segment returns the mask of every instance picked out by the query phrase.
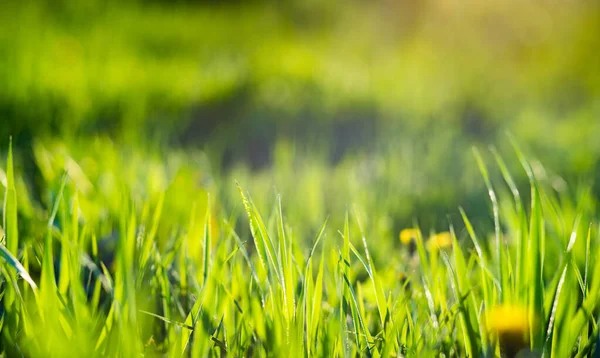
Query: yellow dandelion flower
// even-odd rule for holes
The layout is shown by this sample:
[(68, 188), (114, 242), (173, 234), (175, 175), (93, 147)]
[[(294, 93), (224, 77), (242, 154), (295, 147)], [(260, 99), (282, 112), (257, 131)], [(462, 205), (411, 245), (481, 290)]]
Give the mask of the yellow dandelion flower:
[(498, 336), (501, 352), (506, 356), (511, 357), (515, 356), (519, 351), (528, 347), (530, 325), (527, 308), (523, 306), (506, 304), (508, 305), (500, 305), (492, 308), (487, 316), (487, 324), (490, 331), (496, 333)]
[(400, 239), (401, 242), (406, 245), (410, 244), (412, 241), (416, 240), (416, 239), (419, 234), (419, 230), (414, 228), (408, 228), (402, 230), (399, 235)]
[(453, 242), (452, 235), (448, 232), (443, 232), (431, 236), (427, 243), (427, 246), (430, 251), (436, 251), (440, 249), (448, 249), (452, 247)]

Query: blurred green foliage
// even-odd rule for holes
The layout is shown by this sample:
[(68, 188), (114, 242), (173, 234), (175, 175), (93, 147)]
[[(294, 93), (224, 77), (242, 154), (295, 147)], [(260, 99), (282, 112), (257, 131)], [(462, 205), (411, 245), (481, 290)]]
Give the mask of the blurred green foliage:
[(509, 123), (527, 124), (522, 133), (548, 129), (536, 122), (575, 121), (586, 114), (597, 114), (600, 77), (595, 52), (598, 47), (598, 4), (580, 1), (561, 4), (525, 4), (509, 1), (484, 5), (473, 2), (425, 2), (420, 5), (380, 1), (369, 4), (353, 2), (330, 9), (325, 5), (306, 6), (266, 3), (215, 5), (87, 1), (58, 3), (34, 2), (3, 3), (1, 14), (4, 30), (1, 35), (2, 112), (11, 124), (4, 126), (2, 135), (39, 134), (49, 130), (69, 133), (92, 130), (135, 131), (141, 127), (180, 136), (194, 118), (194, 111), (223, 102), (241, 107), (242, 119), (225, 111), (213, 113), (212, 121), (257, 120), (263, 115), (279, 122), (289, 119), (342, 120), (357, 108), (374, 108), (368, 120), (399, 121), (410, 127), (425, 127), (440, 121), (451, 121), (475, 135), (485, 135)]
[[(600, 87), (600, 2), (586, 1), (524, 3), (517, 1), (319, 1), (75, 1), (0, 2), (0, 152), (5, 150), (12, 135), (14, 152), (0, 155), (0, 181), (7, 249), (1, 251), (10, 266), (2, 266), (2, 351), (8, 355), (139, 354), (224, 354), (226, 349), (245, 356), (305, 350), (306, 354), (357, 353), (372, 339), (374, 352), (466, 354), (500, 349), (484, 330), (487, 325), (481, 310), (512, 300), (547, 318), (548, 331), (533, 333), (532, 347), (560, 355), (575, 348), (581, 357), (592, 351), (597, 333), (599, 266), (590, 262), (599, 249), (595, 225), (600, 179)], [(456, 233), (451, 257), (425, 252), (423, 240), (431, 233), (447, 231), (450, 224)], [(508, 165), (490, 165), (490, 177), (499, 200), (495, 224), (488, 198), (492, 185), (483, 179), (471, 149), (480, 148), (484, 163), (497, 163), (499, 152)], [(408, 248), (398, 241), (399, 230), (417, 225), (423, 230)], [(307, 251), (322, 226), (327, 237), (318, 252)], [(18, 280), (13, 268), (32, 275), (31, 288)], [(524, 147), (529, 163), (515, 155), (514, 142)], [(236, 181), (254, 196), (242, 200)], [(260, 250), (271, 252), (267, 265), (257, 257)], [(278, 239), (278, 248), (264, 240), (266, 236)], [(368, 325), (357, 329), (361, 314)]]
[[(384, 210), (405, 224), (416, 216), (438, 218), (459, 204), (477, 205), (481, 187), (477, 171), (469, 167), (471, 146), (504, 143), (506, 130), (546, 164), (551, 176), (558, 172), (571, 183), (600, 169), (600, 120), (600, 67), (595, 53), (599, 46), (600, 11), (597, 2), (582, 2), (525, 4), (515, 1), (474, 2), (428, 1), (417, 4), (391, 1), (334, 3), (302, 2), (181, 2), (41, 1), (37, 2), (3, 2), (0, 6), (0, 83), (0, 138), (13, 137), (18, 149), (28, 151), (34, 143), (62, 142), (73, 153), (87, 149), (87, 141), (99, 135), (111, 137), (116, 153), (139, 152), (145, 158), (165, 148), (203, 149), (212, 165), (210, 172), (229, 186), (233, 176), (266, 188), (277, 183), (285, 196), (319, 192), (358, 192), (360, 187), (350, 177), (381, 189), (371, 200), (389, 201), (394, 210)], [(294, 180), (298, 174), (310, 183), (310, 189), (298, 190)], [(333, 207), (329, 200), (325, 211), (349, 204), (342, 200)]]

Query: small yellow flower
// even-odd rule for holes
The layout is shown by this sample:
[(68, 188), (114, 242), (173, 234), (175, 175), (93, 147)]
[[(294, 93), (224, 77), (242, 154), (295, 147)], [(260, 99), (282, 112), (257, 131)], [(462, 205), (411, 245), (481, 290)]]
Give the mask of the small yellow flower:
[(408, 228), (402, 230), (399, 235), (400, 239), (401, 242), (406, 245), (410, 244), (412, 241), (416, 240), (416, 239), (419, 234), (419, 230), (414, 228)]
[(452, 247), (453, 240), (452, 235), (448, 232), (443, 232), (441, 233), (435, 234), (431, 236), (427, 243), (427, 246), (430, 251), (436, 251), (442, 249), (447, 249)]
[(487, 322), (489, 330), (497, 334), (499, 341), (502, 354), (509, 357), (513, 357), (521, 350), (528, 347), (530, 324), (528, 316), (528, 311), (526, 307), (517, 305), (506, 304), (493, 307), (487, 315)]

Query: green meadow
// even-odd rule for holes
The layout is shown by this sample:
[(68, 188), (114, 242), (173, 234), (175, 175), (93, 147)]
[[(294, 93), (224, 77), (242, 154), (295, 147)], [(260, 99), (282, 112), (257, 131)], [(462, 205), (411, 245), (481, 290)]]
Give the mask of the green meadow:
[(600, 216), (600, 131), (600, 6), (592, 2), (445, 1), (408, 2), (226, 1), (61, 1), (2, 2), (0, 11), (0, 196), (3, 202), (0, 242), (0, 355), (4, 357), (265, 357), (591, 357), (600, 355)]

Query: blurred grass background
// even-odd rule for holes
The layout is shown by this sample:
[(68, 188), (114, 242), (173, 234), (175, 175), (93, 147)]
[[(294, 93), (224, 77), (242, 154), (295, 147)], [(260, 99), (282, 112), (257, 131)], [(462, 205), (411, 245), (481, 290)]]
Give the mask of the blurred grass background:
[(292, 219), (317, 229), (325, 216), (358, 201), (387, 236), (419, 219), (424, 229), (446, 227), (445, 215), (460, 205), (487, 218), (484, 188), (469, 147), (497, 145), (501, 153), (511, 153), (505, 137), (507, 130), (542, 164), (538, 169), (558, 191), (575, 191), (564, 183), (580, 183), (600, 176), (600, 57), (600, 4), (590, 1), (492, 2), (433, 0), (421, 2), (367, 1), (247, 1), (87, 1), (12, 1), (0, 3), (0, 121), (0, 141), (6, 145), (12, 135), (21, 164), (31, 181), (22, 185), (34, 199), (49, 194), (43, 183), (55, 181), (60, 166), (78, 167), (95, 190), (105, 190), (108, 204), (120, 188), (109, 183), (115, 178), (140, 189), (140, 197), (166, 188), (174, 217), (185, 218), (189, 213), (189, 199), (214, 191), (223, 207), (240, 209), (234, 178), (252, 192), (259, 207), (271, 205), (275, 186), (285, 199)]
[[(0, 252), (8, 264), (40, 285), (39, 296), (7, 266), (1, 266), (0, 349), (10, 355), (164, 355), (188, 351), (191, 356), (232, 352), (243, 355), (280, 354), (307, 348), (307, 354), (363, 353), (359, 321), (368, 347), (372, 336), (375, 352), (457, 356), (500, 353), (485, 318), (498, 304), (517, 303), (527, 306), (530, 324), (541, 318), (541, 326), (521, 329), (535, 339), (529, 347), (560, 356), (597, 353), (599, 267), (592, 259), (598, 250), (595, 222), (600, 195), (600, 2), (586, 0), (522, 2), (512, 0), (340, 1), (142, 0), (32, 1), (0, 1), (0, 169), (0, 198), (4, 205)], [(407, 240), (398, 240), (401, 230), (418, 226), (423, 230)], [(312, 296), (311, 321), (301, 321)], [(269, 252), (268, 265), (260, 264), (260, 251)], [(353, 329), (357, 345), (347, 343)], [(474, 157), (472, 147), (478, 148), (483, 158)], [(479, 335), (464, 329), (472, 323)], [(489, 167), (489, 180), (479, 169)]]

